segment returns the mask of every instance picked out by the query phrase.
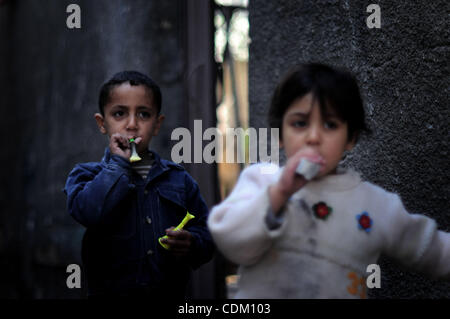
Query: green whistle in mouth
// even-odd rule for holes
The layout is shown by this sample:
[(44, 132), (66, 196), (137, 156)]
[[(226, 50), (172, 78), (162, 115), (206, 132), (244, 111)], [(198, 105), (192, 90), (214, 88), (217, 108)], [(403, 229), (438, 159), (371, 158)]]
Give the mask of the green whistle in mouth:
[(136, 144), (133, 142), (135, 141), (134, 138), (132, 138), (129, 140), (131, 147), (132, 153), (130, 159), (129, 159), (131, 163), (138, 161), (142, 160), (141, 159), (138, 154), (136, 150)]
[[(186, 224), (192, 219), (196, 217), (188, 212), (187, 212), (186, 216), (183, 219), (180, 224), (173, 229), (173, 231), (175, 231), (183, 229)], [(163, 247), (168, 250), (169, 248), (170, 250), (170, 246), (161, 242), (162, 239), (168, 238), (168, 235), (166, 235), (159, 238), (158, 241), (161, 245)]]

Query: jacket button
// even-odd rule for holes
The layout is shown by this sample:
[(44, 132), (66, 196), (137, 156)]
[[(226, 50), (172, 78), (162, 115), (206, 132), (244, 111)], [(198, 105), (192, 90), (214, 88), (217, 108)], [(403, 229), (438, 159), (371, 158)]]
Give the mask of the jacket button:
[(147, 253), (147, 255), (152, 255), (153, 253), (153, 251), (152, 250), (148, 250)]
[(152, 221), (150, 217), (148, 216), (146, 216), (146, 220), (147, 224), (151, 224)]
[(145, 190), (144, 193), (146, 195), (149, 193), (148, 190)]

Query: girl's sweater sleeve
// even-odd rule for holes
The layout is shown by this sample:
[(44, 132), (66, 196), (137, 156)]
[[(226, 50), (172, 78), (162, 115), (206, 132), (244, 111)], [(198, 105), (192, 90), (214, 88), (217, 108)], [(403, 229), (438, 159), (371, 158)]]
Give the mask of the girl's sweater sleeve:
[(273, 238), (279, 236), (283, 229), (283, 225), (275, 230), (269, 230), (266, 221), (267, 214), (269, 209), (268, 187), (274, 182), (275, 175), (274, 171), (278, 170), (278, 166), (271, 164), (255, 164), (245, 169), (242, 173), (235, 187), (230, 195), (221, 203), (213, 208), (208, 219), (208, 226), (215, 242), (220, 251), (229, 259), (235, 263), (243, 265), (250, 265), (256, 262), (268, 249), (271, 245)]
[(393, 209), (393, 214), (385, 222), (390, 224), (386, 229), (390, 230), (386, 235), (388, 242), (385, 253), (407, 267), (424, 273), (432, 277), (437, 278), (450, 279), (450, 233), (439, 231), (434, 220), (424, 215), (418, 214), (409, 214), (402, 205), (400, 198), (394, 194)]
[(67, 205), (70, 215), (81, 224), (86, 227), (98, 226), (114, 219), (111, 215), (114, 207), (125, 197), (134, 186), (129, 183), (129, 162), (117, 155), (113, 155), (107, 165), (78, 164), (70, 173), (65, 186), (64, 191), (67, 195)]

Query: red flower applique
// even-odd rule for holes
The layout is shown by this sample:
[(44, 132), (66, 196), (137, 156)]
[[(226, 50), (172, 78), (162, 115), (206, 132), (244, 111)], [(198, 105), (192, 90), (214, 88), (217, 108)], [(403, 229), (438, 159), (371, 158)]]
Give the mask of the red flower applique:
[(361, 229), (369, 233), (372, 227), (373, 221), (370, 217), (368, 212), (364, 212), (356, 216), (356, 218), (358, 221), (358, 225), (359, 229)]
[(313, 206), (313, 210), (316, 217), (320, 219), (324, 219), (325, 220), (332, 212), (332, 208), (328, 206), (327, 206), (325, 202), (319, 202), (314, 205)]

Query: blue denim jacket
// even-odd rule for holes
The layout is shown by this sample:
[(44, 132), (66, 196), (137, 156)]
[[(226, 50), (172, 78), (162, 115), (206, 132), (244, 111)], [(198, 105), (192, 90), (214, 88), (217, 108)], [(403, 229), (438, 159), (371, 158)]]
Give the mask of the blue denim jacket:
[[(82, 245), (82, 259), (87, 275), (89, 295), (106, 294), (123, 294), (136, 288), (143, 287), (161, 292), (170, 287), (173, 294), (175, 286), (183, 294), (192, 270), (211, 260), (214, 249), (212, 239), (206, 225), (208, 209), (200, 193), (198, 185), (188, 173), (179, 165), (160, 158), (156, 153), (152, 152), (155, 160), (145, 180), (131, 169), (129, 161), (117, 155), (111, 155), (108, 147), (101, 162), (77, 164), (68, 177), (64, 191), (68, 197), (67, 203), (69, 212), (72, 217), (87, 228)], [(187, 211), (196, 216), (184, 227), (194, 236), (193, 245), (190, 253), (187, 257), (177, 258), (158, 244), (158, 237), (165, 235), (165, 229), (179, 224), (184, 217)]]

